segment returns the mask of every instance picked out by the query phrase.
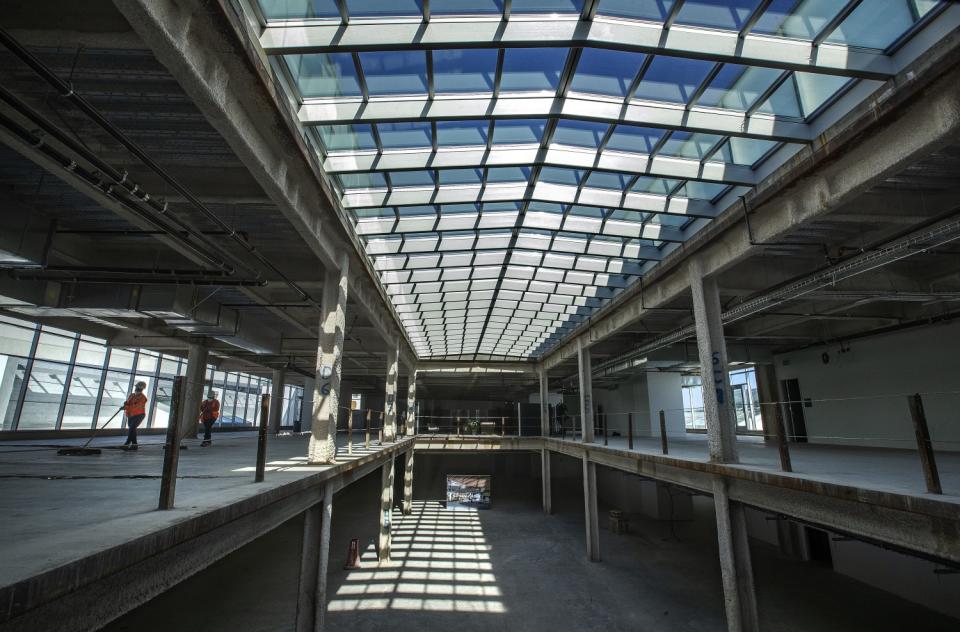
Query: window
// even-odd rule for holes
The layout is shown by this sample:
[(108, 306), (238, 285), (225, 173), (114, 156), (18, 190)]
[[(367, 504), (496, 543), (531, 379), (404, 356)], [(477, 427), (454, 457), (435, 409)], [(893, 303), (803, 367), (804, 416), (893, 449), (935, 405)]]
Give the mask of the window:
[(67, 365), (45, 361), (36, 361), (33, 366), (28, 383), (23, 405), (18, 424), (18, 430), (47, 430), (55, 428), (59, 416), (60, 406), (64, 396), (68, 369)]
[(61, 425), (61, 429), (76, 429), (91, 428), (94, 421), (94, 415), (103, 378), (103, 369), (76, 366), (71, 377), (66, 405)]
[[(750, 367), (731, 371), (729, 375), (731, 386), (731, 399), (738, 432), (753, 433), (763, 432), (763, 426), (759, 404), (760, 400), (757, 389), (755, 368)], [(686, 430), (705, 430), (706, 426), (701, 381), (699, 376), (683, 376), (681, 385), (683, 401)]]

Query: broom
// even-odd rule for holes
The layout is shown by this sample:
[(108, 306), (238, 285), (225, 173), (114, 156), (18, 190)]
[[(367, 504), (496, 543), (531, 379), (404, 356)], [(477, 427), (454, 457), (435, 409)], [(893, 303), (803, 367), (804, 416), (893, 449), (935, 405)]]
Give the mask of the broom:
[(62, 448), (57, 451), (57, 455), (64, 456), (81, 456), (100, 455), (102, 451), (98, 448), (87, 448), (95, 437), (97, 432), (101, 430), (113, 420), (122, 409), (120, 408), (101, 426), (95, 429), (94, 432), (82, 447), (72, 447)]

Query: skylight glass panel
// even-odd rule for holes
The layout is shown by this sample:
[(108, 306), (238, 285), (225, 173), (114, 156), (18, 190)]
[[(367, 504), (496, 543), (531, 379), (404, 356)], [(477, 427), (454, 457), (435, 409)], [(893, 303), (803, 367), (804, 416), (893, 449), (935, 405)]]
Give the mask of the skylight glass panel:
[(664, 56), (657, 56), (652, 61), (637, 89), (635, 99), (688, 104), (696, 90), (706, 77), (714, 65), (711, 61)]
[(370, 96), (379, 96), (403, 94), (423, 94), (427, 93), (426, 55), (424, 51), (378, 51), (358, 53)]
[(774, 0), (753, 27), (752, 32), (808, 40), (814, 39), (823, 29), (844, 8), (845, 3), (838, 0)]
[(740, 30), (756, 8), (761, 0), (687, 0), (683, 5), (678, 14), (675, 23), (719, 29), (734, 30)]
[(504, 50), (504, 57), (501, 80), (501, 92), (556, 92), (569, 49), (563, 48), (509, 48)]
[(802, 119), (803, 115), (797, 93), (795, 79), (791, 77), (778, 88), (777, 88), (769, 98), (757, 108), (757, 111), (770, 114), (774, 114), (781, 117), (788, 117), (798, 119)]
[(401, 218), (408, 217), (430, 215), (435, 215), (437, 212), (437, 207), (430, 205), (418, 205), (416, 206), (411, 206), (397, 207), (397, 211)]
[(372, 207), (370, 208), (361, 208), (353, 209), (353, 213), (359, 218), (394, 217), (395, 215), (393, 207)]
[(600, 0), (598, 14), (612, 16), (663, 22), (662, 21), (668, 16), (675, 0)]
[(353, 17), (403, 16), (409, 16), (422, 15), (422, 0), (391, 0), (387, 2), (383, 0), (345, 0), (349, 15)]
[(414, 170), (412, 171), (394, 171), (389, 173), (391, 184), (395, 187), (404, 187), (433, 186), (435, 182), (434, 177), (434, 171), (430, 170)]
[(348, 53), (315, 53), (300, 55), (285, 55), (284, 59), (301, 96), (305, 98), (314, 98), (348, 96), (360, 96), (362, 93), (352, 55)]
[(587, 170), (550, 167), (542, 167), (540, 175), (540, 181), (550, 183), (578, 186), (587, 175)]
[(585, 186), (594, 188), (611, 189), (619, 191), (625, 190), (633, 179), (633, 175), (611, 172), (594, 171), (587, 179)]
[(893, 44), (912, 27), (914, 21), (914, 11), (918, 11), (917, 16), (921, 16), (934, 7), (934, 3), (912, 3), (905, 0), (863, 0), (853, 11), (827, 38), (827, 42), (874, 49), (884, 50)]
[(325, 18), (341, 18), (335, 0), (258, 0), (263, 16), (270, 20)]
[(486, 145), (489, 127), (489, 123), (484, 120), (470, 120), (466, 121), (440, 121), (436, 122), (437, 132), (437, 145), (442, 147), (457, 146), (471, 146)]
[(503, 10), (503, 0), (431, 0), (430, 5), (431, 15), (457, 15), (480, 14), (502, 14)]
[(625, 96), (645, 57), (643, 53), (637, 53), (603, 49), (585, 48), (582, 53), (571, 84), (571, 91), (623, 97)]
[(365, 173), (345, 174), (339, 174), (336, 176), (340, 184), (342, 189), (365, 188), (381, 188), (386, 187), (386, 181), (382, 173), (374, 172), (363, 172)]
[(665, 195), (669, 194), (680, 182), (678, 180), (640, 176), (632, 188), (633, 192), (644, 192)]
[(512, 4), (512, 13), (579, 13), (582, 9), (582, 0), (514, 0)]
[(616, 126), (606, 146), (610, 150), (649, 154), (666, 131), (665, 130), (621, 124)]
[(592, 148), (597, 149), (609, 128), (609, 124), (567, 119), (563, 119), (557, 122), (552, 141), (559, 144)]
[(838, 92), (850, 81), (848, 78), (835, 76), (800, 72), (795, 72), (794, 76), (801, 107), (805, 117), (809, 117)]
[[(494, 167), (488, 169), (487, 176), (487, 182), (491, 183), (514, 182), (523, 182), (528, 181), (532, 170), (528, 167)], [(485, 211), (489, 209), (485, 204)]]
[(372, 133), (371, 125), (361, 124), (352, 125), (321, 125), (316, 127), (325, 147), (329, 151), (367, 150), (376, 148), (376, 143)]
[(677, 191), (677, 196), (696, 199), (712, 200), (727, 189), (729, 186), (721, 183), (712, 183), (696, 181), (689, 181)]
[(492, 93), (494, 85), (498, 52), (494, 49), (460, 49), (456, 50), (436, 50), (432, 52), (433, 60), (434, 85), (437, 93)]
[(494, 129), (492, 144), (526, 144), (540, 142), (543, 134), (546, 121), (541, 119), (517, 119), (515, 120), (496, 120)]
[(438, 171), (440, 185), (455, 185), (478, 184), (482, 181), (482, 171), (479, 169), (442, 169)]
[(376, 125), (383, 149), (401, 149), (421, 147), (431, 147), (432, 130), (429, 123), (417, 122), (399, 122), (395, 123), (380, 123)]
[(703, 159), (708, 157), (709, 153), (723, 137), (718, 135), (695, 132), (689, 132), (677, 130), (673, 132), (660, 151), (663, 155), (697, 159)]
[(752, 66), (743, 66), (735, 64), (724, 64), (697, 101), (696, 105), (745, 111), (754, 105), (755, 101), (779, 79), (784, 74), (782, 70)]
[(771, 140), (731, 137), (723, 145), (714, 157), (728, 163), (752, 166), (776, 147), (779, 143)]

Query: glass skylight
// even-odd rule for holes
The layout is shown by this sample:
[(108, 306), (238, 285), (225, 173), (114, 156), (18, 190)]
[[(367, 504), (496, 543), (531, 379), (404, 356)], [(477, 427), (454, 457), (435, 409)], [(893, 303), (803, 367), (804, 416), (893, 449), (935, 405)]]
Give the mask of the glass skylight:
[[(832, 108), (851, 108), (850, 92), (864, 95), (889, 74), (891, 56), (919, 30), (945, 14), (946, 3), (927, 0), (277, 0), (257, 0), (265, 47), (281, 84), (300, 105), (299, 118), (342, 209), (347, 213), (420, 357), (459, 355), (525, 358), (537, 356), (640, 277), (815, 136), (819, 117)], [(713, 54), (717, 41), (736, 41), (743, 45)]]

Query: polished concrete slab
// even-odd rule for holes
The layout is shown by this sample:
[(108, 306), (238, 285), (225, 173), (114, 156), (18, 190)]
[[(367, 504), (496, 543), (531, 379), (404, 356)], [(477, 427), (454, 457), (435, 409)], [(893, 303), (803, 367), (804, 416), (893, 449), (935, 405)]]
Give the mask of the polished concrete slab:
[[(916, 450), (816, 444), (789, 443), (793, 472), (795, 476), (867, 489), (913, 495), (928, 495), (943, 501), (960, 503), (960, 451), (937, 451), (936, 457), (943, 493), (940, 497), (928, 494), (919, 455)], [(752, 469), (780, 472), (779, 452), (774, 442), (751, 436), (739, 436), (737, 444), (741, 466)], [(683, 437), (669, 437), (668, 446), (669, 456), (701, 462), (709, 461), (706, 435), (689, 433)], [(662, 454), (659, 437), (635, 437), (633, 451), (646, 454)], [(623, 450), (628, 450), (628, 439), (623, 436), (607, 436), (608, 447)], [(594, 445), (604, 445), (604, 437), (598, 436)]]
[[(104, 449), (99, 456), (57, 456), (55, 445), (79, 444), (83, 441), (57, 440), (18, 441), (0, 444), (0, 515), (4, 516), (4, 538), (0, 539), (0, 588), (208, 512), (331, 468), (306, 463), (308, 435), (269, 437), (265, 481), (255, 484), (256, 432), (216, 433), (212, 447), (201, 448), (197, 440), (185, 440), (188, 449), (181, 451), (174, 510), (157, 511), (163, 455), (163, 436), (142, 437), (138, 452), (125, 452), (116, 448), (123, 440), (115, 437), (98, 439), (91, 445)], [(379, 449), (374, 444), (369, 451), (359, 444), (351, 458), (341, 446), (341, 464)]]
[[(558, 513), (543, 516), (533, 487), (520, 480), (495, 479), (493, 509), (479, 512), (445, 510), (435, 501), (420, 498), (411, 517), (395, 515), (394, 561), (378, 566), (374, 550), (378, 520), (379, 476), (375, 473), (338, 493), (335, 497), (327, 632), (370, 632), (388, 629), (425, 631), (454, 629), (460, 632), (567, 630), (607, 632), (723, 632), (725, 626), (711, 501), (700, 498), (694, 521), (669, 523), (633, 517), (630, 534), (614, 535), (601, 523), (602, 562), (589, 563), (584, 552), (582, 511), (575, 482), (557, 482)], [(301, 520), (293, 520), (105, 628), (105, 632), (165, 632), (171, 629), (268, 632), (293, 630)], [(823, 566), (781, 558), (772, 547), (753, 541), (753, 557), (759, 595), (762, 629), (766, 632), (850, 631), (893, 632), (911, 628), (937, 632), (957, 629), (959, 622), (835, 573)], [(361, 569), (342, 569), (350, 539), (358, 537), (363, 556)]]

